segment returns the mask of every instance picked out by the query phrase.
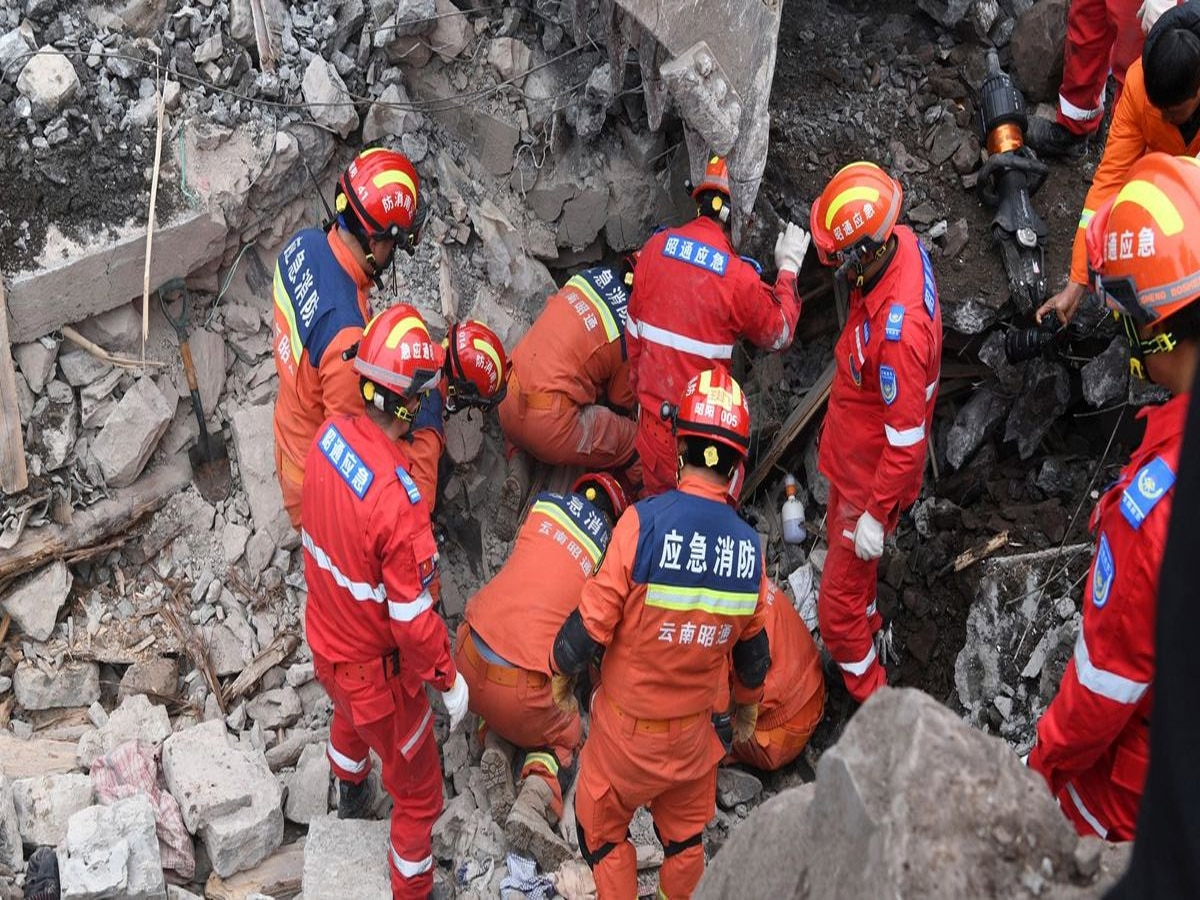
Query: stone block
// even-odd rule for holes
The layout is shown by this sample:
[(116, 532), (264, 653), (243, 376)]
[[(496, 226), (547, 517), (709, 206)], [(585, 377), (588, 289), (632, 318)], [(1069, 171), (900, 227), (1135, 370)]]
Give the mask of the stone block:
[(19, 832), (25, 844), (54, 846), (66, 837), (70, 817), (93, 804), (92, 784), (88, 776), (81, 774), (55, 774), (34, 778), (14, 780), (12, 784), (13, 796)]
[(1011, 73), (1021, 88), (1027, 101), (1031, 103), (1045, 102), (1056, 103), (1062, 77), (1066, 31), (1066, 19), (1069, 0), (1044, 0), (1033, 5), (1019, 16), (1011, 40), (1012, 66)]
[(517, 39), (510, 37), (499, 37), (491, 40), (488, 45), (486, 59), (489, 65), (495, 68), (502, 80), (509, 81), (518, 87), (522, 85), (532, 62), (532, 53), (529, 47)]
[(763, 786), (761, 781), (751, 773), (735, 767), (721, 767), (718, 772), (718, 801), (723, 809), (732, 809), (740, 804), (750, 803), (762, 793)]
[(332, 64), (319, 55), (314, 55), (309, 62), (304, 74), (302, 86), (305, 101), (316, 123), (335, 132), (344, 139), (359, 125), (359, 118), (344, 82)]
[(136, 740), (144, 745), (158, 747), (171, 733), (171, 726), (166, 708), (161, 705), (152, 704), (146, 696), (138, 694), (126, 698), (109, 716), (108, 721), (98, 729), (85, 733), (80, 737), (77, 752), (78, 762), (85, 768), (90, 768), (96, 758), (106, 755), (127, 741)]
[(0, 771), (0, 865), (4, 865), (14, 871), (19, 871), (24, 864), (23, 847), (14, 800), (13, 782)]
[(311, 820), (305, 848), (302, 888), (304, 896), (329, 900), (360, 900), (365, 897), (386, 897), (391, 895), (389, 860), (389, 824), (387, 820), (339, 820), (334, 813)]
[(0, 605), (27, 636), (37, 641), (46, 641), (53, 633), (59, 611), (67, 600), (73, 581), (69, 568), (63, 561), (57, 560), (17, 582), (6, 592), (0, 595)]
[(76, 94), (80, 86), (80, 80), (70, 60), (50, 44), (39, 48), (37, 55), (31, 57), (21, 70), (17, 80), (17, 89), (35, 105), (55, 113)]
[(250, 529), (242, 525), (234, 523), (227, 523), (222, 532), (222, 550), (225, 561), (231, 565), (241, 558), (244, 552), (251, 533)]
[(399, 84), (390, 84), (381, 94), (365, 115), (363, 121), (362, 133), (364, 144), (398, 135), (404, 135), (418, 128), (423, 117), (413, 110), (406, 107), (412, 103), (403, 86)]
[[(142, 317), (140, 304), (127, 303), (116, 308), (91, 317), (77, 324), (76, 329), (87, 338), (110, 352), (126, 354), (140, 353), (141, 341)], [(151, 318), (157, 319), (157, 314)]]
[(64, 380), (73, 387), (81, 387), (99, 381), (112, 371), (113, 367), (85, 350), (73, 346), (58, 355), (58, 364)]
[(53, 338), (43, 338), (36, 341), (13, 345), (12, 350), (13, 356), (31, 391), (35, 394), (40, 394), (54, 374), (59, 344)]
[(142, 376), (123, 396), (94, 441), (91, 450), (109, 487), (123, 487), (132, 484), (141, 473), (173, 417), (176, 404), (167, 399), (148, 376)]
[[(89, 900), (119, 896), (125, 900), (159, 900), (167, 895), (156, 832), (155, 811), (147, 794), (139, 794), (118, 800), (109, 806), (92, 806), (75, 813), (69, 820), (65, 844), (59, 852), (60, 880), (63, 900)], [(119, 882), (115, 891), (110, 884), (113, 880)]]
[(587, 246), (594, 240), (606, 223), (608, 212), (609, 199), (607, 191), (580, 189), (569, 199), (564, 202), (561, 217), (558, 223), (557, 241), (560, 245), (580, 249)]
[(26, 62), (30, 57), (34, 48), (21, 28), (15, 28), (0, 36), (0, 81), (11, 83), (18, 77)]
[(320, 743), (311, 743), (304, 748), (294, 770), (286, 779), (288, 790), (285, 813), (287, 819), (300, 824), (309, 824), (327, 814), (329, 810), (329, 794), (331, 778), (331, 771), (324, 745)]
[(959, 24), (965, 17), (974, 0), (917, 0), (917, 7), (926, 13), (937, 22), (947, 28), (952, 28)]
[(250, 508), (256, 531), (264, 533), (277, 545), (287, 539), (294, 540), (295, 533), (283, 505), (283, 499), (275, 471), (273, 417), (273, 408), (269, 405), (240, 407), (231, 416), (233, 442), (239, 465), (242, 485), (247, 492)]
[(214, 870), (223, 877), (258, 864), (281, 844), (283, 833), (282, 797), (280, 789), (261, 752), (235, 748), (229, 743), (224, 722), (209, 721), (173, 734), (163, 744), (162, 765), (167, 787), (179, 803), (186, 827), (203, 841)]
[(66, 662), (49, 674), (27, 661), (18, 664), (13, 676), (13, 689), (18, 703), (27, 710), (40, 710), (56, 708), (86, 707), (100, 698), (99, 666), (93, 662)]
[(144, 694), (155, 703), (176, 697), (178, 693), (179, 670), (178, 661), (173, 657), (160, 657), (134, 663), (129, 666), (122, 677), (118, 689), (118, 699), (123, 700), (133, 695)]
[(273, 729), (292, 726), (298, 720), (302, 711), (300, 699), (293, 688), (286, 686), (261, 692), (248, 702), (247, 707), (247, 714), (264, 729)]
[(467, 17), (449, 0), (436, 0), (437, 23), (428, 38), (428, 42), (433, 51), (445, 62), (449, 62), (458, 57), (470, 43), (474, 33)]

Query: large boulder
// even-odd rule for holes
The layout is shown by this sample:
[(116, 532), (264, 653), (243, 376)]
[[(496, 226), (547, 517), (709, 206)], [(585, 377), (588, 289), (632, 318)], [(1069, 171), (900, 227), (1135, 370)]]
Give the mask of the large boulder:
[(1044, 0), (1034, 4), (1019, 16), (1010, 44), (1013, 59), (1012, 72), (1029, 103), (1047, 102), (1056, 103), (1062, 77), (1068, 0)]
[(699, 898), (726, 898), (752, 895), (836, 900), (880, 895), (927, 898), (1004, 897), (1092, 898), (1100, 892), (1094, 881), (1094, 846), (1077, 853), (1081, 841), (1036, 773), (1026, 768), (1004, 742), (974, 730), (928, 696), (914, 689), (881, 689), (853, 717), (839, 743), (825, 753), (818, 766), (815, 787), (792, 788), (762, 805), (730, 838), (711, 864), (695, 895)]

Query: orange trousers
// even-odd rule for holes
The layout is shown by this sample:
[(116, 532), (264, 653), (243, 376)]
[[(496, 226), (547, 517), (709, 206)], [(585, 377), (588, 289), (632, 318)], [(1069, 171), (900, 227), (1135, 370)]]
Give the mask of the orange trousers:
[(314, 654), (314, 673), (334, 704), (327, 752), (333, 773), (340, 780), (358, 784), (367, 778), (371, 767), (370, 750), (376, 752), (382, 763), (382, 782), (393, 803), (390, 827), (390, 869), (393, 898), (426, 898), (433, 889), (432, 827), (443, 808), (441, 767), (432, 725), (432, 710), (423, 690), (409, 696), (400, 677), (387, 678), (382, 658), (366, 663), (331, 663)]
[(509, 442), (541, 461), (553, 465), (577, 465), (589, 470), (618, 468), (627, 464), (633, 457), (637, 426), (633, 419), (600, 405), (575, 406), (565, 394), (523, 394), (518, 387), (511, 389), (497, 410), (502, 430)]
[[(711, 722), (711, 712), (666, 720), (640, 720), (623, 713), (607, 696), (603, 685), (593, 697), (591, 731), (581, 755), (575, 805), (581, 848), (592, 869), (600, 900), (628, 900), (637, 896), (636, 849), (626, 836), (636, 809), (647, 805), (664, 848), (664, 861), (659, 873), (661, 898), (689, 898), (703, 875), (705, 862), (702, 838), (704, 826), (714, 816), (717, 768), (724, 751)], [(664, 697), (664, 710), (671, 707)]]
[(275, 448), (275, 458), (276, 468), (285, 507), (294, 528), (299, 531), (301, 527), (301, 515), (303, 470), (288, 458), (284, 456), (277, 442)]
[(825, 687), (823, 681), (814, 695), (792, 716), (779, 721), (771, 712), (760, 717), (752, 741), (733, 743), (731, 754), (734, 760), (759, 769), (769, 771), (776, 770), (796, 759), (804, 749), (821, 720), (824, 711)]
[(489, 662), (482, 657), (467, 624), (464, 620), (457, 633), (455, 660), (469, 687), (469, 709), (480, 717), (488, 728), (526, 753), (522, 768), (522, 777), (542, 777), (550, 787), (554, 797), (554, 813), (561, 818), (563, 806), (562, 790), (558, 776), (560, 767), (571, 767), (582, 739), (582, 725), (579, 713), (567, 714), (554, 703), (548, 677), (542, 673)]

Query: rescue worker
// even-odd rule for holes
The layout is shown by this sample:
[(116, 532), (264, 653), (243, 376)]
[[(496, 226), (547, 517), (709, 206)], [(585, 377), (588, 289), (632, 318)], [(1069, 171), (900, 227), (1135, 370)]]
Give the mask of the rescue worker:
[(1132, 840), (1149, 760), (1149, 732), (1155, 674), (1155, 623), (1159, 575), (1171, 512), (1191, 386), (1196, 373), (1200, 322), (1200, 261), (1194, 237), (1200, 226), (1200, 162), (1153, 153), (1131, 166), (1127, 183), (1088, 225), (1087, 240), (1097, 294), (1117, 313), (1130, 340), (1132, 370), (1169, 390), (1173, 396), (1164, 406), (1144, 408), (1145, 436), (1116, 482), (1100, 499), (1090, 522), (1098, 543), (1084, 595), (1082, 626), (1057, 694), (1037, 726), (1037, 739), (1028, 764), (1043, 775), (1065, 813), (1081, 834), (1094, 834), (1111, 841)]
[(723, 367), (701, 371), (688, 382), (672, 418), (676, 442), (678, 489), (639, 502), (619, 519), (600, 571), (585, 584), (578, 608), (565, 620), (553, 644), (554, 696), (570, 704), (570, 679), (584, 670), (599, 648), (606, 647), (600, 669), (600, 686), (591, 701), (590, 733), (581, 753), (575, 805), (580, 850), (593, 871), (600, 899), (636, 897), (636, 855), (627, 830), (637, 807), (648, 806), (665, 853), (660, 875), (660, 897), (689, 897), (704, 873), (703, 827), (715, 813), (716, 769), (726, 751), (713, 726), (714, 707), (732, 656), (735, 739), (745, 740), (752, 736), (764, 679), (771, 663), (765, 623), (764, 576), (758, 534), (725, 502), (731, 476), (748, 451), (750, 414), (741, 388)]
[[(563, 791), (569, 788), (583, 731), (578, 711), (565, 712), (555, 704), (550, 687), (549, 657), (554, 638), (564, 619), (577, 607), (585, 580), (597, 569), (611, 538), (611, 529), (627, 505), (626, 495), (615, 478), (605, 472), (581, 475), (566, 495), (542, 491), (535, 499), (510, 556), (501, 570), (469, 600), (456, 642), (456, 662), (470, 689), (471, 711), (482, 717), (485, 745), (482, 766), (494, 817), (504, 826), (512, 849), (534, 857), (545, 871), (552, 871), (575, 854), (550, 828), (563, 814)], [(511, 772), (506, 746), (490, 740), (492, 733), (524, 751), (520, 774), (524, 780), (514, 806)]]
[(891, 651), (891, 626), (885, 628), (876, 607), (877, 570), (886, 535), (896, 527), (900, 512), (914, 503), (920, 492), (926, 458), (927, 433), (936, 401), (942, 346), (941, 313), (930, 258), (910, 228), (897, 224), (903, 199), (902, 186), (874, 163), (857, 161), (841, 169), (830, 181), (811, 209), (812, 238), (822, 265), (837, 266), (834, 284), (849, 288), (849, 316), (835, 347), (836, 369), (819, 449), (818, 466), (830, 482), (827, 519), (828, 552), (817, 602), (821, 635), (853, 698), (861, 702), (887, 681), (879, 653)]
[(635, 405), (630, 387), (626, 335), (626, 318), (632, 270), (604, 264), (575, 274), (561, 289), (549, 297), (543, 310), (513, 351), (511, 389), (499, 408), (500, 425), (509, 444), (510, 471), (502, 496), (502, 507), (510, 512), (513, 525), (528, 485), (528, 465), (523, 453), (551, 465), (581, 466), (592, 471), (627, 467), (633, 459), (637, 425), (629, 414)]
[(382, 783), (393, 801), (389, 850), (393, 896), (425, 898), (432, 889), (431, 827), (442, 809), (441, 768), (424, 683), (441, 691), (453, 730), (467, 713), (469, 688), (451, 658), (446, 626), (434, 609), (430, 589), (437, 573), (438, 556), (426, 503), (408, 470), (409, 461), (399, 440), (410, 426), (426, 393), (436, 389), (441, 376), (435, 346), (422, 319), (411, 306), (397, 305), (377, 315), (365, 329), (353, 367), (366, 408), (355, 415), (336, 415), (320, 426), (307, 458), (302, 495), (304, 570), (309, 592), (304, 623), (317, 677), (334, 704), (327, 753), (339, 786), (338, 817), (364, 817), (371, 803), (367, 779), (373, 750), (383, 762)]
[(1121, 98), (1114, 111), (1104, 151), (1085, 199), (1073, 245), (1069, 280), (1064, 289), (1047, 300), (1037, 311), (1038, 321), (1052, 311), (1064, 325), (1070, 321), (1087, 292), (1088, 266), (1085, 232), (1095, 212), (1116, 194), (1128, 178), (1130, 167), (1149, 151), (1193, 156), (1200, 152), (1200, 0), (1191, 0), (1162, 14), (1146, 38), (1141, 57), (1130, 66)]
[(336, 219), (324, 228), (304, 228), (291, 239), (278, 258), (274, 276), (273, 354), (280, 381), (274, 414), (276, 467), (285, 505), (294, 528), (300, 528), (301, 490), (306, 456), (319, 426), (329, 416), (360, 411), (359, 379), (344, 354), (358, 342), (369, 316), (368, 295), (370, 286), (391, 263), (396, 247), (413, 251), (426, 213), (419, 194), (419, 179), (410, 161), (397, 151), (375, 148), (362, 151), (339, 177), (335, 200)]
[(796, 759), (804, 749), (823, 716), (826, 690), (819, 651), (808, 629), (789, 599), (772, 580), (766, 580), (764, 601), (766, 610), (765, 628), (772, 654), (772, 664), (765, 681), (754, 732), (750, 739), (733, 743), (731, 753), (734, 760), (764, 770), (776, 770)]
[(675, 441), (669, 424), (657, 415), (663, 403), (676, 403), (691, 376), (712, 366), (729, 369), (735, 343), (742, 338), (774, 352), (790, 346), (800, 312), (800, 301), (796, 292), (796, 274), (807, 250), (808, 235), (791, 222), (776, 240), (775, 259), (779, 273), (772, 288), (761, 281), (756, 264), (737, 256), (732, 246), (729, 222), (731, 209), (727, 167), (723, 159), (713, 156), (692, 195), (697, 203), (697, 218), (683, 226), (661, 230), (645, 243), (637, 262), (628, 312), (628, 348), (631, 387), (639, 405), (636, 447), (642, 464), (643, 496), (650, 496), (674, 488), (676, 467)]

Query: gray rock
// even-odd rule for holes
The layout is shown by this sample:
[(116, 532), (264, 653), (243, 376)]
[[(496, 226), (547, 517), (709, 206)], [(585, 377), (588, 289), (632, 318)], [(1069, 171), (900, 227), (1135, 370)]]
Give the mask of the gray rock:
[(301, 715), (302, 709), (300, 700), (293, 688), (287, 686), (261, 692), (247, 704), (247, 714), (264, 729), (274, 729), (293, 725)]
[(19, 832), (24, 844), (56, 846), (66, 836), (69, 820), (75, 813), (92, 805), (93, 799), (91, 780), (84, 774), (55, 774), (35, 778), (19, 779), (11, 782)]
[(364, 116), (362, 131), (364, 142), (370, 142), (396, 135), (406, 136), (420, 126), (423, 117), (417, 112), (409, 107), (412, 102), (401, 84), (390, 84), (382, 93)]
[(283, 833), (282, 797), (280, 788), (260, 751), (254, 752), (230, 746), (223, 721), (209, 721), (175, 733), (164, 742), (162, 754), (163, 773), (169, 790), (179, 802), (185, 825), (203, 841), (214, 870), (223, 877), (258, 864), (281, 844)]
[(386, 897), (391, 895), (389, 860), (389, 825), (387, 820), (339, 820), (334, 813), (310, 821), (305, 847), (302, 889), (304, 896), (326, 900), (358, 900), (365, 897)]
[(96, 759), (109, 753), (125, 742), (135, 740), (146, 746), (158, 747), (171, 733), (171, 726), (166, 708), (161, 705), (152, 704), (145, 695), (133, 695), (125, 699), (111, 714), (105, 724), (96, 730), (84, 733), (80, 738), (77, 749), (77, 759), (83, 768), (90, 768)]
[(1130, 378), (1129, 367), (1129, 342), (1122, 334), (1114, 337), (1105, 351), (1084, 365), (1081, 371), (1081, 380), (1084, 399), (1091, 407), (1101, 407), (1125, 397), (1128, 391)]
[(391, 14), (392, 34), (396, 37), (409, 37), (428, 33), (436, 27), (437, 6), (434, 0), (399, 0), (387, 4), (394, 9)]
[(251, 534), (251, 530), (242, 525), (234, 523), (227, 523), (222, 532), (222, 550), (225, 561), (231, 565), (241, 558), (246, 548), (247, 542)]
[(60, 353), (57, 360), (65, 381), (73, 387), (80, 387), (98, 381), (111, 372), (113, 367), (109, 364), (99, 359), (83, 349), (73, 347)]
[(518, 87), (523, 84), (525, 76), (532, 64), (532, 52), (524, 43), (512, 37), (497, 37), (488, 43), (486, 60), (497, 72), (502, 80), (510, 81)]
[(327, 815), (329, 808), (329, 794), (331, 778), (331, 771), (324, 745), (319, 743), (311, 743), (304, 748), (293, 772), (286, 779), (288, 790), (284, 814), (288, 820), (301, 824), (308, 824)]
[(11, 83), (17, 78), (34, 49), (34, 45), (27, 39), (21, 28), (15, 28), (0, 36), (0, 81)]
[(918, 0), (917, 6), (940, 24), (948, 28), (952, 28), (962, 21), (972, 4), (973, 0)]
[(753, 774), (735, 767), (721, 767), (718, 772), (717, 782), (718, 800), (721, 807), (727, 810), (732, 809), (740, 804), (749, 804), (761, 794), (763, 787), (762, 782)]
[(47, 384), (44, 405), (40, 402), (35, 406), (26, 447), (40, 458), (46, 471), (53, 471), (62, 467), (73, 457), (79, 430), (79, 412), (74, 391), (62, 381), (52, 380)]
[(455, 4), (447, 0), (435, 0), (436, 23), (427, 40), (430, 47), (444, 62), (449, 62), (461, 55), (470, 43), (474, 32), (468, 19)]
[[(115, 801), (111, 806), (92, 806), (75, 813), (69, 820), (65, 844), (59, 854), (60, 880), (64, 899), (90, 900), (94, 898), (119, 897), (129, 900), (159, 900), (167, 895), (156, 832), (155, 811), (147, 794), (138, 794)], [(114, 892), (111, 883), (115, 877), (119, 884)]]
[(344, 82), (333, 65), (318, 55), (314, 55), (309, 62), (303, 77), (303, 95), (315, 122), (335, 132), (344, 139), (359, 126), (359, 118)]
[[(232, 434), (243, 486), (246, 491), (256, 531), (264, 534), (273, 546), (286, 538), (294, 541), (296, 536), (283, 505), (283, 499), (275, 471), (273, 417), (273, 408), (269, 405), (242, 407), (233, 411), (231, 418)], [(276, 549), (272, 546), (267, 561)], [(259, 535), (250, 538), (251, 545)], [(248, 557), (252, 546), (247, 546)]]
[(987, 439), (997, 431), (1000, 423), (1008, 411), (1010, 401), (988, 385), (984, 385), (975, 392), (959, 410), (946, 439), (946, 460), (956, 469), (961, 468)]
[(13, 783), (0, 771), (0, 865), (4, 865), (13, 871), (19, 871), (24, 865), (23, 846), (14, 800)]
[(970, 297), (960, 300), (953, 300), (941, 296), (943, 322), (945, 327), (960, 334), (967, 335), (981, 334), (999, 320), (999, 310), (984, 297)]
[(1045, 102), (1056, 103), (1062, 77), (1068, 0), (1042, 0), (1019, 15), (1010, 43), (1012, 61), (1011, 73), (1021, 87), (1027, 101), (1031, 103)]
[(177, 658), (171, 657), (160, 657), (134, 663), (129, 666), (122, 677), (118, 689), (118, 699), (123, 700), (133, 695), (144, 694), (153, 702), (159, 702), (176, 697), (178, 693), (179, 670)]
[(0, 596), (0, 606), (8, 613), (23, 632), (36, 641), (46, 641), (53, 633), (59, 611), (67, 600), (73, 581), (70, 570), (64, 562), (57, 560), (17, 582), (4, 594)]
[(42, 338), (36, 341), (13, 345), (12, 350), (13, 356), (31, 391), (35, 394), (40, 394), (54, 373), (59, 344), (51, 338)]
[(17, 80), (17, 89), (34, 105), (56, 113), (76, 94), (80, 86), (79, 78), (69, 59), (51, 45), (45, 45), (38, 50), (37, 55), (31, 57), (21, 70)]
[(1027, 460), (1038, 447), (1042, 439), (1061, 415), (1066, 411), (1070, 398), (1069, 376), (1064, 365), (1058, 361), (1039, 358), (1026, 363), (1025, 379), (1022, 391), (1016, 400), (1007, 420), (1004, 439), (1008, 441), (1015, 440), (1021, 460)]
[(133, 483), (141, 473), (174, 415), (176, 405), (167, 399), (149, 377), (143, 375), (123, 396), (93, 443), (92, 452), (108, 485), (112, 487), (123, 487)]
[(99, 666), (93, 662), (65, 662), (50, 675), (28, 661), (22, 661), (17, 667), (13, 676), (13, 689), (18, 703), (27, 710), (40, 710), (56, 708), (86, 707), (100, 698)]

